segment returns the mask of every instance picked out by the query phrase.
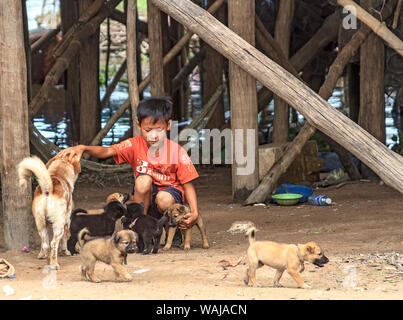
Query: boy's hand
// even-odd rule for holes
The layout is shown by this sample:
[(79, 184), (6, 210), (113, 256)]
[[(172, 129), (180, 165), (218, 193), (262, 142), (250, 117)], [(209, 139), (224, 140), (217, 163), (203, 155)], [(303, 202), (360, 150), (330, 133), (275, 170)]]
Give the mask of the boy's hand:
[(77, 158), (79, 162), (85, 149), (86, 148), (82, 145), (77, 145), (63, 150), (58, 154), (61, 158), (66, 159), (71, 162), (74, 157), (75, 155)]
[(198, 218), (198, 212), (189, 212), (184, 216), (184, 220), (179, 224), (179, 229), (188, 229), (192, 227), (197, 220)]

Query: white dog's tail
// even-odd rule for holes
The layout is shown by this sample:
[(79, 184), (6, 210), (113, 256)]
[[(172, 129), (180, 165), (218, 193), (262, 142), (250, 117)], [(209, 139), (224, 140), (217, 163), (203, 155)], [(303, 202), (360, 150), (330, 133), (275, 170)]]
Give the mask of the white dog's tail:
[(252, 228), (249, 228), (246, 232), (245, 236), (249, 238), (249, 243), (250, 245), (255, 242), (256, 242), (255, 236), (256, 228), (254, 227), (250, 227)]
[(18, 168), (19, 184), (21, 188), (26, 188), (28, 183), (30, 180), (32, 173), (37, 177), (38, 183), (41, 189), (43, 194), (48, 195), (52, 192), (53, 184), (49, 173), (44, 163), (36, 156), (31, 156), (33, 157), (28, 157), (24, 159), (19, 163)]

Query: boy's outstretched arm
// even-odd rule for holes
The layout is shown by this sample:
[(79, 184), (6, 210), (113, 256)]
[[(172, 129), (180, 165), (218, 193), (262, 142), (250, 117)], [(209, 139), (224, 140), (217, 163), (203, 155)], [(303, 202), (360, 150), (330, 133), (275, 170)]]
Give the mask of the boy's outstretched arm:
[(102, 159), (118, 155), (113, 147), (93, 146), (82, 145), (78, 145), (62, 150), (58, 155), (62, 158), (67, 158), (70, 162), (74, 156), (77, 156), (78, 160), (81, 160), (82, 154), (86, 153), (93, 157), (97, 158)]
[(192, 182), (188, 182), (183, 185), (184, 189), (185, 196), (189, 204), (190, 209), (190, 213), (186, 214), (184, 220), (179, 226), (180, 229), (184, 229), (191, 228), (198, 218), (199, 214), (198, 212), (197, 201), (197, 197), (196, 192), (194, 186)]

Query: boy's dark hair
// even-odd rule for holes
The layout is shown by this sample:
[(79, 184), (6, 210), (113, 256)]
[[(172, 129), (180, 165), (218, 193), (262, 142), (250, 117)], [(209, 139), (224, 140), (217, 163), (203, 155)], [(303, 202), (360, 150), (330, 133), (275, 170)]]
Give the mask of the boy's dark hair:
[(170, 97), (153, 97), (151, 98), (147, 98), (142, 100), (139, 104), (137, 110), (137, 117), (140, 124), (143, 119), (150, 117), (153, 119), (153, 123), (155, 123), (159, 120), (164, 120), (167, 124), (171, 117), (173, 103)]

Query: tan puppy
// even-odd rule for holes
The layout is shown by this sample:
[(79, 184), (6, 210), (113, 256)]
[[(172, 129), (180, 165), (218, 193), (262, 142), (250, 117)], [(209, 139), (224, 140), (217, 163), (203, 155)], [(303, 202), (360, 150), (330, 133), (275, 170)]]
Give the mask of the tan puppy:
[(274, 287), (282, 287), (279, 283), (281, 277), (285, 269), (295, 280), (300, 288), (310, 288), (302, 279), (299, 273), (304, 272), (304, 262), (307, 261), (312, 263), (320, 267), (329, 262), (328, 258), (324, 255), (323, 250), (314, 242), (310, 242), (306, 244), (300, 244), (296, 245), (290, 244), (283, 244), (267, 241), (255, 241), (255, 228), (250, 228), (246, 234), (248, 236), (250, 245), (247, 251), (249, 266), (244, 281), (247, 286), (251, 282), (253, 286), (257, 285), (255, 276), (256, 270), (264, 265), (269, 266), (277, 270), (274, 281)]
[(130, 230), (123, 230), (113, 234), (111, 237), (95, 238), (87, 240), (86, 239), (89, 235), (89, 230), (85, 228), (80, 231), (78, 239), (80, 247), (80, 256), (82, 260), (82, 265), (80, 268), (82, 276), (82, 280), (89, 280), (93, 282), (100, 282), (100, 279), (95, 276), (94, 271), (96, 262), (101, 261), (109, 265), (114, 269), (116, 280), (121, 276), (126, 281), (132, 281), (132, 277), (125, 269), (122, 265), (127, 255), (135, 252), (137, 248), (136, 245), (136, 234)]
[[(60, 269), (57, 259), (58, 248), (60, 240), (62, 239), (61, 248), (65, 255), (71, 255), (67, 248), (67, 240), (69, 236), (70, 217), (73, 206), (73, 195), (74, 185), (81, 170), (80, 162), (75, 158), (70, 162), (57, 156), (49, 160), (46, 165), (37, 157), (33, 156), (24, 159), (18, 164), (19, 183), (22, 188), (26, 188), (32, 173), (37, 177), (39, 186), (35, 190), (32, 205), (32, 210), (39, 235), (41, 239), (41, 249), (38, 255), (39, 259), (48, 258), (48, 262), (52, 268)], [(49, 250), (47, 226), (47, 222), (51, 222), (53, 229), (53, 238), (50, 245), (50, 257)]]
[[(179, 224), (183, 221), (186, 214), (190, 212), (188, 207), (180, 204), (174, 204), (164, 213), (168, 215), (169, 221), (169, 228), (167, 234), (168, 234), (167, 241), (163, 249), (164, 250), (168, 250), (171, 248), (174, 235), (177, 228)], [(198, 228), (201, 234), (202, 239), (203, 243), (203, 248), (207, 249), (209, 246), (208, 242), (205, 227), (201, 215), (199, 214), (198, 218), (195, 224)], [(190, 250), (191, 234), (191, 228), (182, 230), (182, 236), (184, 236), (184, 250)]]

